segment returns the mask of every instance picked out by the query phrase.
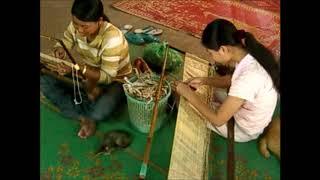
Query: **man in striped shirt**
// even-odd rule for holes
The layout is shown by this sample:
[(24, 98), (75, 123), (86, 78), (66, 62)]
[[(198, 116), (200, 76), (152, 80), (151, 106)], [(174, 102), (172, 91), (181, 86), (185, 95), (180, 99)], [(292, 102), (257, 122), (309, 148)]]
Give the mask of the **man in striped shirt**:
[[(67, 88), (55, 79), (48, 76), (42, 75), (40, 79), (41, 83), (40, 87), (43, 94), (57, 106), (65, 116), (80, 120), (81, 128), (77, 135), (83, 139), (95, 133), (96, 121), (104, 120), (116, 107), (122, 100), (124, 96), (123, 90), (121, 84), (114, 82), (115, 79), (123, 77), (130, 74), (132, 70), (129, 53), (128, 44), (120, 30), (110, 23), (108, 19), (103, 12), (103, 6), (100, 0), (75, 0), (72, 9), (72, 20), (64, 34), (62, 40), (68, 50), (75, 48), (77, 52), (81, 55), (83, 63), (80, 66), (80, 71), (86, 79), (91, 80), (96, 83), (106, 85), (105, 92), (101, 95), (97, 97), (96, 88), (89, 92), (80, 105), (74, 104), (72, 100), (74, 98), (72, 92), (66, 93)], [(54, 50), (55, 56), (59, 58), (66, 58), (66, 51), (57, 43)], [(60, 64), (58, 71), (62, 74), (67, 74), (71, 72), (71, 68)]]
[[(84, 62), (92, 67), (100, 67), (100, 74), (99, 83), (108, 84), (112, 82), (112, 78), (120, 77), (131, 73), (132, 69), (130, 62), (129, 50), (127, 41), (119, 29), (110, 23), (106, 21), (102, 21), (97, 33), (94, 38), (90, 38), (90, 35), (86, 36), (86, 34), (82, 33), (86, 27), (91, 25), (89, 24), (84, 24), (73, 15), (73, 19), (64, 33), (64, 37), (62, 40), (68, 49), (71, 49), (76, 46), (76, 50), (82, 57)], [(66, 54), (62, 47), (56, 49), (56, 56), (61, 58), (65, 58)], [(58, 44), (55, 46), (58, 47), (62, 45)]]

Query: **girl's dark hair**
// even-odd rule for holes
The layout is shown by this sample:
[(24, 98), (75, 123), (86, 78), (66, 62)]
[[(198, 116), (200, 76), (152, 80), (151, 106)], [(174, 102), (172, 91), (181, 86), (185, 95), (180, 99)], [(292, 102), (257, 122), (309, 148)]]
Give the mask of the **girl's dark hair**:
[(104, 9), (101, 0), (75, 0), (72, 7), (71, 11), (72, 15), (79, 19), (79, 20), (87, 22), (94, 22), (98, 21), (100, 17), (103, 17), (103, 20), (109, 22), (110, 22), (109, 18), (104, 14)]
[[(259, 63), (267, 72), (270, 76), (277, 91), (279, 92), (280, 84), (279, 67), (271, 51), (265, 47), (259, 42), (257, 41), (251, 33), (237, 30), (235, 26), (230, 22), (226, 20), (222, 19), (216, 19), (207, 25), (203, 32), (201, 41), (204, 46), (209, 49), (214, 49), (212, 50), (218, 51), (221, 45), (241, 46), (243, 48), (256, 59)], [(244, 46), (241, 41), (242, 37), (246, 40)]]

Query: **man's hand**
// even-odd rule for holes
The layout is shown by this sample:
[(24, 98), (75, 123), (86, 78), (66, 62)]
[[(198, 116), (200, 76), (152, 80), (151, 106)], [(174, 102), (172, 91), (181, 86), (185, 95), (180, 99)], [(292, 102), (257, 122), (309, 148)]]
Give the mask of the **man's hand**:
[(67, 74), (71, 73), (72, 70), (71, 67), (68, 66), (62, 63), (58, 63), (57, 66), (56, 73), (57, 71), (59, 75), (63, 76)]
[(62, 47), (58, 47), (53, 49), (54, 55), (56, 58), (65, 59), (66, 59), (66, 52)]

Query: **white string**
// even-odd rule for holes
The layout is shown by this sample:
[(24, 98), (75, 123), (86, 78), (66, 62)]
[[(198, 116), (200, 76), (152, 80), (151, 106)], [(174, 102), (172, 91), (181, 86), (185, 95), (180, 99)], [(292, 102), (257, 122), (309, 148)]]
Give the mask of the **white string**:
[[(77, 106), (78, 105), (82, 103), (82, 96), (80, 91), (80, 87), (78, 77), (78, 70), (75, 71), (76, 75), (76, 79), (77, 83), (75, 83), (74, 72), (74, 65), (70, 66), (72, 67), (72, 78), (73, 82), (74, 96), (74, 102)], [(79, 97), (80, 97), (80, 101), (77, 100), (76, 91), (76, 86), (77, 86)]]

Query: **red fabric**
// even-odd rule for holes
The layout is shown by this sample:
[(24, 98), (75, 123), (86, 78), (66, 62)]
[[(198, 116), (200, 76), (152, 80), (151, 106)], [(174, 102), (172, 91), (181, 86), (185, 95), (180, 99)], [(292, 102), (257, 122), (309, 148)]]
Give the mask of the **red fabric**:
[(253, 33), (260, 42), (272, 50), (275, 55), (279, 57), (280, 51), (280, 0), (187, 0), (123, 0), (115, 3), (113, 6), (123, 11), (175, 29), (184, 31), (200, 38), (203, 30), (208, 23), (217, 18), (223, 18), (229, 20), (235, 24), (238, 29), (243, 29)]

